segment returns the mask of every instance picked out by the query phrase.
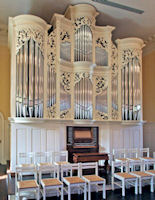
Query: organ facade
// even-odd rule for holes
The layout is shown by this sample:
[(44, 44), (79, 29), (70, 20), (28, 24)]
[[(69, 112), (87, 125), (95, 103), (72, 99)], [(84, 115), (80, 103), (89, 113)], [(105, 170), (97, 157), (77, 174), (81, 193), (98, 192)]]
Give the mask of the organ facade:
[[(116, 28), (111, 26), (96, 26), (96, 16), (99, 14), (93, 6), (86, 4), (81, 4), (73, 6), (69, 6), (64, 15), (56, 14), (52, 17), (51, 23), (47, 24), (44, 20), (36, 16), (28, 15), (22, 15), (9, 19), (9, 39), (11, 55), (11, 134), (12, 146), (14, 142), (19, 144), (16, 151), (12, 149), (11, 156), (13, 169), (17, 161), (18, 152), (39, 151), (42, 147), (41, 139), (45, 133), (44, 150), (50, 149), (57, 147), (48, 147), (48, 138), (54, 137), (49, 131), (55, 131), (54, 141), (58, 143), (61, 137), (60, 133), (60, 126), (62, 126), (64, 136), (65, 134), (66, 125), (70, 125), (79, 124), (79, 126), (100, 126), (99, 130), (100, 138), (99, 142), (101, 147), (107, 151), (110, 152), (113, 147), (117, 146), (114, 139), (119, 132), (122, 136), (124, 131), (129, 132), (130, 143), (128, 147), (142, 147), (142, 123), (143, 119), (142, 114), (142, 49), (144, 45), (142, 39), (130, 37), (132, 38), (118, 39), (112, 42), (112, 31)], [(33, 141), (36, 137), (40, 137), (40, 147)], [(129, 129), (134, 130), (135, 126), (139, 136), (135, 136)], [(123, 139), (120, 147), (126, 147), (126, 139)], [(65, 141), (62, 146), (58, 144), (58, 149), (65, 149)], [(23, 142), (23, 138), (31, 143), (31, 147)], [(106, 136), (108, 138), (107, 142), (104, 146)], [(110, 135), (116, 131), (115, 136)], [(127, 127), (122, 125), (127, 123)], [(56, 135), (60, 136), (58, 139)]]

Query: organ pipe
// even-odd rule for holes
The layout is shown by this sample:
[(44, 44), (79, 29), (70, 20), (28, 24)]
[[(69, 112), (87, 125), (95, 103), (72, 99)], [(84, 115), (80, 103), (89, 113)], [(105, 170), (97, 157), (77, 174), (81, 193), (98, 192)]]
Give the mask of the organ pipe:
[(118, 111), (118, 75), (115, 75), (112, 79), (112, 108), (117, 111)]
[(122, 69), (122, 119), (125, 120), (140, 120), (141, 101), (140, 84), (140, 67), (138, 59), (135, 57), (127, 64)]
[(90, 27), (86, 25), (82, 25), (81, 27), (76, 30), (74, 38), (75, 47), (74, 50), (74, 59), (76, 62), (79, 61), (92, 61), (92, 33)]
[(75, 116), (74, 114), (75, 119), (92, 119), (92, 84), (90, 79), (83, 77), (85, 78), (81, 78), (81, 80), (75, 84), (74, 97), (75, 95), (75, 111), (74, 109)]
[[(10, 41), (15, 39), (11, 46), (12, 50), (16, 56), (16, 59), (12, 59), (13, 72), (12, 76), (16, 71), (16, 80), (11, 80), (12, 87), (11, 88), (12, 99), (11, 112), (13, 117), (30, 117), (43, 118), (43, 112), (48, 114), (44, 117), (55, 118), (68, 118), (72, 120), (74, 114), (74, 119), (92, 119), (94, 116), (94, 120), (121, 120), (122, 113), (122, 120), (137, 120), (141, 119), (141, 73), (141, 50), (143, 46), (143, 41), (137, 38), (131, 38), (121, 39), (116, 41), (116, 47), (111, 40), (114, 27), (108, 26), (100, 27), (95, 25), (95, 17), (97, 13), (93, 8), (87, 9), (86, 4), (84, 7), (79, 5), (75, 10), (70, 6), (63, 18), (56, 14), (49, 25), (39, 18), (32, 16), (19, 16), (10, 20), (10, 34), (14, 35), (10, 37)], [(70, 74), (69, 80), (65, 75)], [(44, 72), (47, 79), (48, 80), (44, 80)], [(12, 105), (16, 105), (16, 110)], [(81, 12), (83, 16), (80, 16)]]
[(32, 39), (29, 40), (24, 43), (17, 53), (16, 58), (16, 116), (19, 117), (43, 117), (43, 56), (41, 51), (39, 47), (36, 42)]

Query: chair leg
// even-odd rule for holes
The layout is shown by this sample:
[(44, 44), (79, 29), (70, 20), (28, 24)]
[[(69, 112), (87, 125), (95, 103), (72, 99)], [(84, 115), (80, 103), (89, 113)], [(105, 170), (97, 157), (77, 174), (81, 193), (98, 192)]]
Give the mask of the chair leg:
[(84, 200), (88, 199), (87, 198), (87, 186), (85, 182), (84, 189)]
[(114, 177), (112, 175), (112, 189), (114, 192)]
[(39, 200), (40, 198), (40, 192), (39, 187), (36, 192), (37, 198), (35, 199)]
[(68, 200), (71, 200), (71, 192), (70, 185), (68, 185)]
[(122, 180), (122, 196), (125, 196), (125, 180)]
[(154, 177), (152, 175), (150, 183), (151, 181), (150, 185), (151, 183), (151, 192), (154, 192), (154, 179), (153, 181)]
[(46, 200), (46, 191), (44, 186), (43, 191), (43, 200)]
[(106, 199), (106, 189), (105, 186), (106, 188), (106, 183), (104, 181), (103, 186), (103, 199)]
[(88, 200), (91, 200), (91, 186), (89, 181), (88, 186)]
[(139, 194), (142, 194), (142, 181), (140, 177), (139, 180)]
[(20, 200), (20, 190), (18, 188), (18, 198), (17, 196), (18, 200)]
[(135, 193), (137, 196), (138, 192), (138, 179), (136, 179), (135, 182)]
[(61, 200), (63, 200), (63, 184), (61, 187)]

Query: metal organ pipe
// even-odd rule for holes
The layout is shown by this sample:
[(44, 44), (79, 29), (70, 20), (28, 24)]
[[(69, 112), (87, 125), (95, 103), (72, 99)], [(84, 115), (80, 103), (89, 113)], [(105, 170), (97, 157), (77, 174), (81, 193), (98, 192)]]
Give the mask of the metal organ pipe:
[(82, 25), (81, 27), (76, 30), (75, 35), (75, 41), (74, 56), (74, 60), (77, 61), (92, 61), (92, 33), (90, 28), (86, 25)]
[(136, 57), (132, 59), (131, 60), (126, 66), (122, 68), (122, 119), (125, 120), (140, 120), (141, 101), (140, 84), (140, 67), (138, 59)]
[(74, 90), (75, 98), (75, 119), (92, 119), (92, 84), (90, 79), (85, 77), (84, 77), (80, 79), (80, 81), (75, 84), (75, 92)]
[(16, 112), (16, 116), (19, 117), (43, 117), (43, 56), (39, 47), (36, 42), (32, 39), (29, 39), (31, 40), (26, 41), (24, 45), (21, 47), (17, 53), (16, 58), (16, 68), (17, 72), (16, 77), (16, 108), (17, 106)]

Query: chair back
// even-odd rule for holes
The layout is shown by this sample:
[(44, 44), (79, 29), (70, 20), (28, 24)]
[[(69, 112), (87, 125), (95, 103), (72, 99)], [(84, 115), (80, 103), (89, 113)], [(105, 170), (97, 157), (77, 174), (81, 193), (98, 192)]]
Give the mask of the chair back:
[(24, 167), (26, 166), (17, 166), (16, 168), (15, 177), (17, 181), (19, 177), (21, 181), (22, 179), (23, 181), (23, 177), (26, 175), (30, 175), (30, 174), (34, 176), (34, 179), (38, 180), (37, 179), (37, 170), (36, 166), (29, 165), (29, 166)]
[(80, 177), (80, 163), (74, 163), (72, 164), (67, 164), (61, 165), (61, 180), (63, 180), (63, 178), (67, 176), (68, 177), (69, 176), (73, 176), (75, 174)]
[(53, 152), (53, 162), (65, 161), (68, 162), (68, 151), (62, 151), (58, 152)]
[(85, 171), (85, 174), (87, 169), (89, 173), (94, 169), (95, 175), (99, 176), (98, 175), (98, 163), (96, 162), (90, 162), (86, 163), (80, 163), (80, 171), (81, 177)]
[(125, 158), (126, 150), (124, 149), (113, 149), (113, 154), (114, 160), (118, 158)]
[(117, 172), (119, 168), (121, 172), (124, 172), (124, 168), (126, 173), (127, 172), (128, 174), (129, 170), (129, 162), (127, 161), (124, 162), (112, 161), (112, 171), (111, 169), (112, 175), (114, 174), (116, 169), (117, 169)]
[(125, 156), (125, 158), (138, 158), (138, 149), (136, 148), (132, 148), (130, 149), (126, 149)]
[(41, 181), (42, 178), (43, 180), (43, 175), (45, 174), (47, 174), (45, 175), (50, 174), (50, 178), (55, 178), (59, 179), (59, 166), (53, 164), (49, 164), (47, 165), (39, 165), (37, 171), (38, 169), (39, 177), (39, 184)]
[(52, 163), (52, 152), (35, 152), (34, 155), (34, 162), (35, 164), (42, 163)]
[(20, 152), (18, 155), (18, 158), (17, 165), (26, 164), (34, 164), (34, 153), (33, 152), (23, 153)]
[(140, 148), (139, 151), (139, 157), (149, 157), (149, 148)]
[[(144, 171), (145, 167), (145, 162), (142, 160), (138, 160), (133, 162), (131, 161), (129, 161), (129, 166), (133, 166), (130, 168), (132, 172), (134, 170), (135, 171)], [(139, 170), (137, 170), (137, 169), (138, 169)]]

